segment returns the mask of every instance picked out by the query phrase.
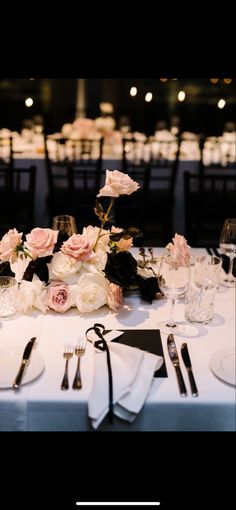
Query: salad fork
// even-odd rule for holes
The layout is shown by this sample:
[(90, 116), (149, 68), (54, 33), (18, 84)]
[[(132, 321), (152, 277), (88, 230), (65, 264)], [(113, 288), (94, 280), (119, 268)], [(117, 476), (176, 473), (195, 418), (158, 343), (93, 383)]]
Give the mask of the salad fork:
[(74, 350), (71, 344), (67, 343), (69, 344), (65, 344), (64, 349), (63, 355), (64, 359), (66, 359), (65, 369), (63, 379), (61, 385), (61, 390), (68, 390), (69, 386), (68, 375), (68, 362), (71, 357), (72, 359), (73, 354), (73, 350)]
[(77, 368), (76, 371), (72, 388), (78, 390), (82, 388), (82, 383), (80, 371), (80, 360), (81, 358), (85, 353), (86, 339), (83, 337), (78, 340), (75, 346), (75, 355), (78, 356)]

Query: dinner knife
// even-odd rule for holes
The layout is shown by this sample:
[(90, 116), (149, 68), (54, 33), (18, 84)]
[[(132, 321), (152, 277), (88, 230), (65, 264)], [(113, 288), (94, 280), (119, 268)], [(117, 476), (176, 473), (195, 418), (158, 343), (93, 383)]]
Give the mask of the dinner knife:
[(181, 347), (181, 352), (183, 360), (188, 372), (189, 380), (191, 388), (192, 395), (196, 397), (197, 395), (198, 397), (198, 391), (195, 380), (193, 375), (190, 357), (189, 354), (188, 347), (186, 343), (183, 343)]
[(13, 383), (13, 388), (17, 389), (20, 387), (22, 379), (29, 362), (30, 357), (36, 338), (37, 337), (33, 337), (27, 344), (24, 350), (20, 367), (16, 377)]
[(181, 396), (187, 396), (187, 391), (183, 377), (180, 366), (179, 359), (175, 342), (173, 334), (169, 334), (167, 340), (167, 346), (169, 355), (176, 372), (179, 388)]

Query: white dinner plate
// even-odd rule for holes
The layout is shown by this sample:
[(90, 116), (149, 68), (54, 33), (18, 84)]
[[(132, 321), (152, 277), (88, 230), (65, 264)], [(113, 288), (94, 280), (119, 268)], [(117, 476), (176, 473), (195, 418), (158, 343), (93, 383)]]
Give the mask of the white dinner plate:
[[(13, 382), (16, 376), (21, 364), (22, 357), (24, 350), (24, 346), (10, 345), (2, 345), (0, 348), (0, 388), (8, 388), (12, 387)], [(29, 363), (25, 371), (24, 375), (22, 379), (22, 385), (23, 385), (35, 379), (40, 375), (44, 368), (44, 362), (42, 357), (34, 348), (31, 354)]]
[(215, 375), (222, 380), (226, 382), (235, 386), (236, 384), (236, 375), (235, 371), (236, 359), (235, 350), (233, 346), (232, 347), (228, 347), (215, 352), (212, 356), (209, 363), (210, 368)]

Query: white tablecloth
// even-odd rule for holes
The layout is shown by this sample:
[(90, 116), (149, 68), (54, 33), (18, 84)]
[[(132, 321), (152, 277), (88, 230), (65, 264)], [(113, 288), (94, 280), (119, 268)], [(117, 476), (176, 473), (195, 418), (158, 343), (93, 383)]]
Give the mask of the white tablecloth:
[[(106, 306), (96, 312), (80, 316), (75, 309), (71, 310), (64, 314), (48, 313), (44, 316), (36, 312), (31, 316), (22, 316), (6, 321), (0, 322), (0, 346), (8, 344), (25, 345), (30, 337), (36, 335), (38, 339), (37, 349), (44, 359), (45, 369), (38, 379), (25, 385), (16, 393), (11, 389), (0, 389), (0, 430), (5, 431), (23, 430), (36, 431), (81, 431), (92, 430), (88, 417), (87, 402), (92, 385), (93, 368), (92, 363), (92, 344), (87, 343), (86, 353), (81, 360), (83, 387), (80, 391), (73, 390), (61, 391), (60, 386), (65, 364), (62, 354), (65, 338), (83, 333), (96, 322), (103, 323), (106, 329), (155, 329), (158, 322), (169, 316), (169, 304), (165, 298), (155, 300), (152, 304), (143, 303), (138, 296), (125, 297), (124, 306), (118, 313), (111, 312)], [(116, 419), (113, 427), (105, 420), (98, 430), (157, 431), (235, 431), (235, 387), (221, 381), (213, 375), (209, 367), (209, 361), (213, 353), (222, 348), (235, 345), (235, 289), (220, 287), (216, 299), (215, 313), (211, 324), (200, 327), (198, 336), (190, 338), (175, 336), (179, 355), (182, 342), (187, 341), (194, 372), (199, 391), (199, 398), (191, 397), (187, 372), (180, 357), (180, 362), (188, 392), (188, 397), (184, 398), (180, 396), (174, 369), (169, 358), (166, 345), (166, 335), (161, 334), (168, 377), (153, 379), (151, 391), (143, 409), (133, 424)], [(184, 301), (179, 301), (176, 305), (176, 320), (184, 320)], [(69, 363), (69, 373), (71, 386), (76, 368), (77, 359), (75, 355)], [(203, 249), (195, 249), (194, 254), (205, 253)], [(158, 249), (154, 249), (154, 254), (158, 254)]]

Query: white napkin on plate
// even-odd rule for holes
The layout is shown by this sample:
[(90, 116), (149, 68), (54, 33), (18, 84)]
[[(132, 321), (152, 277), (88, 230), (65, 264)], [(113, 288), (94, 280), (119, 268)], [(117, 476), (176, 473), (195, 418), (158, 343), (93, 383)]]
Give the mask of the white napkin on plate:
[[(154, 372), (160, 368), (163, 363), (163, 357), (152, 354), (139, 349), (122, 344), (110, 342), (109, 347), (112, 371), (113, 385), (113, 411), (115, 415), (132, 423), (140, 411), (148, 395), (153, 378)], [(107, 353), (94, 348), (94, 370), (93, 387), (88, 400), (88, 414), (92, 421), (93, 428), (97, 429), (108, 412), (109, 400), (109, 386), (107, 362)]]

